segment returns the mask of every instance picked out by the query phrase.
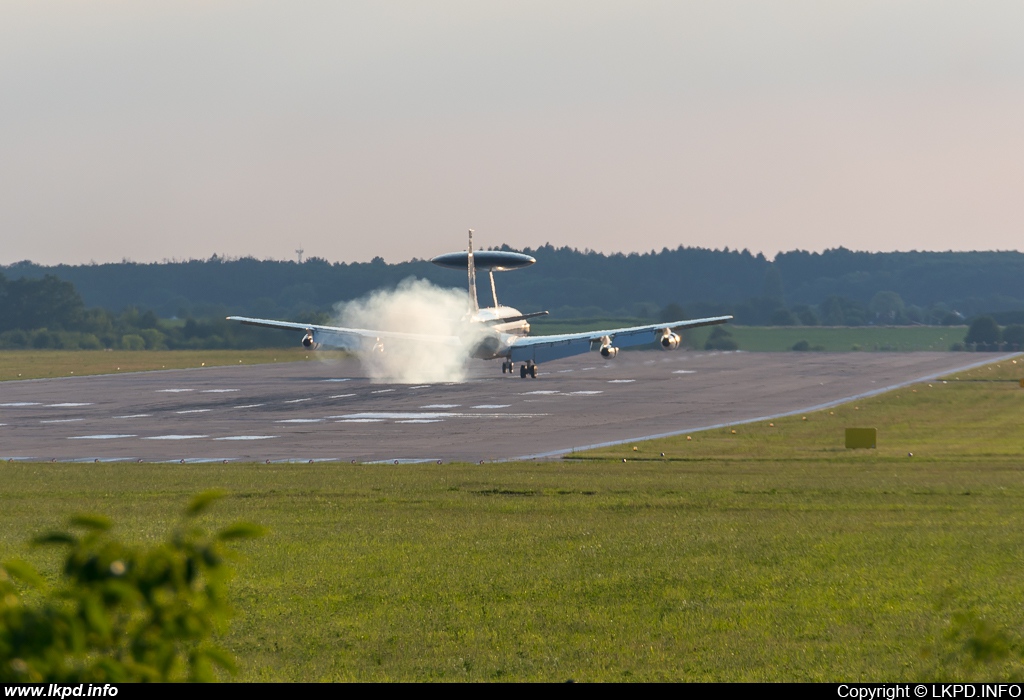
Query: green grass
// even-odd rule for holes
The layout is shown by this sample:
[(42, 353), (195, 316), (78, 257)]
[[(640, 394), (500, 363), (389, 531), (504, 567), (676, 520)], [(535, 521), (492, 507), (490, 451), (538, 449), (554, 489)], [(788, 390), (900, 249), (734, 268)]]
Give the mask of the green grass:
[[(829, 352), (870, 351), (947, 351), (952, 344), (963, 341), (967, 331), (965, 326), (940, 327), (936, 326), (786, 327), (763, 327), (726, 324), (724, 328), (730, 332), (741, 350), (763, 352), (790, 351), (797, 342), (805, 339), (811, 347)], [(578, 320), (538, 319), (531, 320), (533, 334), (549, 334), (579, 332), (604, 328), (625, 327), (653, 323), (651, 319), (624, 318)], [(703, 348), (711, 329), (699, 328), (688, 331), (692, 347)]]
[[(300, 361), (313, 358), (313, 353), (303, 348), (274, 348), (251, 350), (104, 351), (78, 350), (0, 350), (0, 382), (9, 380), (118, 373), (122, 372), (246, 364)], [(844, 328), (802, 327), (755, 327), (730, 325), (724, 327), (730, 331), (742, 351), (789, 351), (799, 340), (807, 340), (811, 347), (828, 351), (873, 350), (947, 350), (952, 343), (961, 341), (965, 331), (963, 327), (866, 327)], [(602, 327), (618, 327), (642, 324), (642, 319), (614, 318), (560, 322), (536, 322), (532, 331), (536, 334), (580, 332)], [(702, 328), (690, 331), (691, 345), (702, 349), (711, 329)], [(321, 356), (326, 352), (341, 352), (318, 350)]]
[[(806, 340), (811, 347), (830, 352), (870, 351), (947, 351), (953, 343), (962, 342), (966, 333), (966, 327), (906, 326), (822, 327), (759, 327), (728, 324), (727, 328), (742, 350), (764, 352), (789, 351), (799, 341)], [(695, 345), (702, 348), (710, 329), (694, 329), (692, 338)]]
[[(0, 556), (25, 555), (52, 570), (52, 554), (25, 549), (28, 536), (56, 525), (72, 510), (110, 513), (132, 539), (156, 539), (193, 493), (215, 486), (233, 493), (214, 514), (224, 522), (242, 518), (270, 527), (269, 537), (247, 544), (234, 586), (238, 614), (223, 643), (240, 657), (245, 680), (824, 680), (997, 679), (1019, 674), (1024, 591), (1024, 390), (1012, 381), (961, 381), (926, 383), (827, 411), (727, 429), (598, 451), (574, 461), (475, 465), (268, 465), (0, 464)], [(842, 448), (844, 427), (878, 427), (879, 449), (850, 451)], [(989, 664), (974, 662), (968, 648), (993, 648), (1005, 635), (1012, 655)]]
[(251, 350), (178, 350), (170, 351), (78, 350), (0, 350), (0, 381), (69, 376), (77, 376), (164, 369), (176, 369), (226, 365), (302, 361), (313, 358), (313, 353), (303, 348), (276, 348)]

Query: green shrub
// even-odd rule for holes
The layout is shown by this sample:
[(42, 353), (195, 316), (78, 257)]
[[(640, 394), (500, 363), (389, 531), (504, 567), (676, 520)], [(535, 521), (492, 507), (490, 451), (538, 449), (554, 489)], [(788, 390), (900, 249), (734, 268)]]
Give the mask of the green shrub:
[(51, 588), (34, 568), (23, 560), (6, 561), (0, 569), (0, 682), (75, 682), (206, 681), (215, 679), (214, 665), (234, 674), (235, 664), (230, 655), (211, 642), (214, 633), (222, 629), (230, 613), (225, 586), (232, 569), (227, 562), (235, 555), (228, 544), (233, 540), (259, 536), (262, 529), (247, 523), (235, 523), (211, 535), (196, 525), (195, 518), (223, 494), (209, 491), (196, 497), (186, 510), (183, 519), (163, 543), (143, 548), (124, 544), (111, 534), (111, 522), (103, 516), (81, 515), (69, 519), (69, 529), (83, 533), (53, 532), (35, 539), (34, 544), (68, 547), (60, 581)]
[(134, 334), (127, 334), (121, 337), (121, 348), (127, 350), (143, 350), (146, 346), (145, 340), (140, 335)]

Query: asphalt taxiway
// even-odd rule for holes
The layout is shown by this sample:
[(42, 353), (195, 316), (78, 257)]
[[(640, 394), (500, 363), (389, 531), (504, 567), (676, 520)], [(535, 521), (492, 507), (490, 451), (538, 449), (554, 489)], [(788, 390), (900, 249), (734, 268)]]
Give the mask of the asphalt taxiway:
[(137, 460), (148, 462), (355, 460), (359, 462), (470, 461), (554, 457), (587, 447), (733, 424), (819, 408), (1000, 358), (957, 353), (729, 353), (645, 351), (625, 353), (610, 362), (592, 354), (542, 365), (537, 380), (500, 374), (500, 363), (475, 363), (463, 383), (410, 385), (371, 383), (356, 360), (222, 367), (7, 382), (0, 384), (0, 460), (80, 461)]

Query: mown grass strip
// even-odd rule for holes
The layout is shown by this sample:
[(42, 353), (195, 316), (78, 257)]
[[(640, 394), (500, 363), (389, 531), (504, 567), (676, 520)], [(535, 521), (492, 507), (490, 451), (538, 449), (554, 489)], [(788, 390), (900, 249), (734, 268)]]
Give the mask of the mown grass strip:
[(302, 348), (276, 348), (251, 350), (175, 350), (171, 351), (79, 350), (0, 350), (0, 381), (106, 374), (167, 369), (178, 369), (232, 365), (265, 364), (269, 363), (303, 361), (316, 358), (313, 352)]

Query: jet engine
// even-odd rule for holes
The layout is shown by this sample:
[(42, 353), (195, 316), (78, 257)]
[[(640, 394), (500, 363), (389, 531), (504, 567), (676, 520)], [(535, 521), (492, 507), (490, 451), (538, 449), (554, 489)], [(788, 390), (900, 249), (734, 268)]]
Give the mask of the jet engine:
[(606, 336), (601, 339), (600, 355), (607, 359), (613, 358), (618, 354), (619, 350), (611, 345), (611, 337)]
[(316, 348), (320, 345), (314, 341), (313, 332), (310, 330), (308, 330), (302, 339), (302, 344), (305, 348), (312, 349)]
[(663, 350), (674, 350), (678, 348), (681, 341), (680, 336), (671, 331), (671, 329), (666, 328), (661, 332), (661, 336), (659, 343)]

